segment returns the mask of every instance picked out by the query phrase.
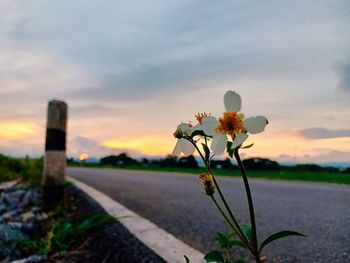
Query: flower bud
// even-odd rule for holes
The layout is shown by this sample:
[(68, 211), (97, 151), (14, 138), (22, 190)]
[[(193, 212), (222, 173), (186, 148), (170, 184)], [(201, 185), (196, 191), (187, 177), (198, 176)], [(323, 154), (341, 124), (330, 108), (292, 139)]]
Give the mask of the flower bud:
[(179, 139), (183, 138), (184, 135), (182, 130), (179, 128), (177, 128), (173, 135), (174, 135), (175, 138)]
[(204, 188), (205, 192), (206, 195), (211, 196), (214, 194), (215, 190), (215, 186), (212, 174), (203, 173), (199, 175), (199, 178), (203, 188)]

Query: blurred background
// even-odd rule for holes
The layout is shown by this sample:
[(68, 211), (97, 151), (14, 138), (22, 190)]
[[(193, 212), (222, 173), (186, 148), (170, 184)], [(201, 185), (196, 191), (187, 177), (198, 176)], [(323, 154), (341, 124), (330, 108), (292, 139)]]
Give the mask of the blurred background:
[(171, 153), (176, 141), (171, 134), (181, 121), (193, 120), (197, 112), (209, 112), (218, 118), (224, 110), (222, 98), (227, 89), (235, 90), (242, 96), (242, 111), (246, 116), (265, 115), (270, 123), (264, 133), (251, 137), (248, 142), (255, 142), (254, 147), (243, 152), (245, 158), (257, 156), (272, 159), (282, 163), (313, 163), (346, 166), (350, 156), (350, 47), (349, 24), (350, 2), (345, 0), (321, 1), (162, 1), (30, 1), (0, 0), (0, 151), (6, 155), (39, 157), (43, 155), (47, 101), (53, 98), (64, 100), (69, 104), (68, 156), (77, 159), (83, 154), (96, 158), (127, 153), (134, 158), (158, 158)]

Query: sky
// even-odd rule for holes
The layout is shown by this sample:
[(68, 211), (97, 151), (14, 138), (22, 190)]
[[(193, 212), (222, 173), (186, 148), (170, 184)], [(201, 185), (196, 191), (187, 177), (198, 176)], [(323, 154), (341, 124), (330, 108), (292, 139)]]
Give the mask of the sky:
[(16, 156), (41, 156), (44, 150), (47, 102), (52, 99), (65, 100), (69, 106), (67, 155), (76, 157), (83, 153), (98, 157), (125, 152), (135, 157), (146, 156), (158, 157), (171, 153), (176, 141), (172, 134), (179, 123), (194, 119), (195, 113), (204, 112), (220, 117), (224, 110), (223, 96), (227, 90), (234, 90), (242, 96), (242, 111), (246, 116), (265, 115), (270, 122), (264, 133), (250, 136), (248, 142), (254, 142), (254, 147), (241, 152), (247, 157), (257, 156), (270, 158), (282, 162), (350, 162), (350, 2), (346, 0), (242, 1), (174, 0), (124, 1), (88, 1), (0, 0), (0, 152)]

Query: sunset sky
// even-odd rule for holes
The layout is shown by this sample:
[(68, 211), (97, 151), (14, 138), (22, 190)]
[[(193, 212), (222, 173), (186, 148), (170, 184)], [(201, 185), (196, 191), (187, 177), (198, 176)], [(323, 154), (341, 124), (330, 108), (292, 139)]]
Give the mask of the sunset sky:
[(121, 1), (42, 1), (0, 0), (0, 152), (17, 156), (26, 155), (39, 156), (43, 154), (47, 102), (52, 99), (64, 100), (69, 104), (68, 156), (77, 156), (85, 152), (92, 156), (100, 157), (112, 153), (128, 152), (133, 156), (160, 156), (171, 153), (176, 141), (172, 134), (181, 121), (193, 120), (196, 112), (209, 112), (218, 117), (224, 112), (223, 96), (227, 90), (234, 90), (242, 96), (242, 112), (247, 116), (264, 115), (270, 120), (265, 132), (249, 138), (248, 142), (255, 142), (254, 147), (244, 151), (245, 156), (269, 157), (282, 162), (350, 162), (350, 0), (242, 1), (177, 0)]

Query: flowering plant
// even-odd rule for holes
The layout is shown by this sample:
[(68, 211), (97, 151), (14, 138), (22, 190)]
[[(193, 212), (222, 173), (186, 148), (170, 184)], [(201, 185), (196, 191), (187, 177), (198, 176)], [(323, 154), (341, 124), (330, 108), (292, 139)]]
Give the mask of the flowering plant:
[[(198, 122), (195, 126), (190, 123), (182, 123), (177, 126), (174, 136), (178, 140), (173, 151), (174, 156), (183, 153), (186, 155), (191, 155), (196, 151), (204, 162), (207, 173), (202, 173), (199, 178), (205, 194), (209, 196), (213, 201), (221, 214), (232, 229), (232, 233), (227, 235), (219, 234), (216, 239), (225, 251), (225, 256), (219, 251), (212, 251), (206, 254), (205, 259), (208, 262), (223, 262), (221, 263), (233, 262), (230, 255), (230, 250), (235, 246), (239, 246), (247, 249), (254, 258), (257, 263), (262, 262), (263, 258), (261, 255), (262, 249), (267, 245), (275, 240), (289, 236), (304, 236), (306, 235), (293, 231), (287, 230), (278, 232), (271, 235), (262, 242), (258, 243), (253, 200), (247, 175), (239, 154), (239, 149), (252, 147), (253, 144), (242, 146), (250, 134), (256, 134), (263, 131), (268, 123), (267, 118), (260, 116), (246, 118), (243, 114), (239, 112), (241, 108), (241, 99), (239, 95), (233, 91), (227, 91), (224, 97), (224, 104), (226, 111), (219, 120), (210, 114), (203, 113), (199, 113), (195, 116)], [(231, 157), (236, 159), (242, 176), (246, 193), (248, 203), (250, 218), (250, 225), (241, 225), (232, 211), (216, 179), (211, 166), (211, 160), (213, 156), (223, 154), (225, 151)], [(221, 201), (222, 205), (217, 201), (218, 197)], [(185, 256), (186, 262), (190, 260)]]

